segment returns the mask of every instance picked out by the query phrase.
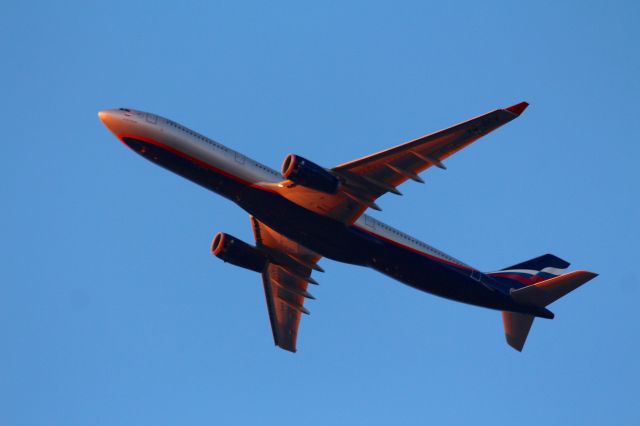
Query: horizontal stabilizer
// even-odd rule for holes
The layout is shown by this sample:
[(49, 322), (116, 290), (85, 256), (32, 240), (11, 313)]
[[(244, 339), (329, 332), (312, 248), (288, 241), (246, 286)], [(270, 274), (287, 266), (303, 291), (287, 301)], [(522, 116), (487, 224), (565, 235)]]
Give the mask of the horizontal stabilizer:
[(518, 351), (522, 351), (531, 327), (534, 320), (534, 316), (525, 314), (503, 311), (502, 314), (506, 340), (509, 345)]
[(594, 278), (599, 274), (591, 272), (579, 270), (552, 278), (518, 289), (511, 289), (511, 297), (518, 303), (529, 306), (544, 307), (550, 304)]

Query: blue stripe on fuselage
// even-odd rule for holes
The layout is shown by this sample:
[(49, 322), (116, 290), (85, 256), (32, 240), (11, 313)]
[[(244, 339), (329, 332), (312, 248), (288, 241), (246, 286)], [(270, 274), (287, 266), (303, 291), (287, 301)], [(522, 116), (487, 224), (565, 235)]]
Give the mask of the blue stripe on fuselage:
[[(328, 258), (342, 262), (369, 267), (417, 289), (457, 301), (500, 310), (509, 310), (540, 315), (529, 308), (513, 304), (508, 294), (489, 277), (483, 274), (473, 279), (469, 270), (439, 261), (432, 257), (393, 243), (355, 226), (349, 226), (306, 209), (273, 192), (253, 186), (222, 171), (191, 158), (170, 148), (130, 137), (122, 137), (123, 142), (142, 156), (159, 165), (231, 200), (262, 222), (289, 238)], [(483, 285), (478, 278), (487, 284)]]

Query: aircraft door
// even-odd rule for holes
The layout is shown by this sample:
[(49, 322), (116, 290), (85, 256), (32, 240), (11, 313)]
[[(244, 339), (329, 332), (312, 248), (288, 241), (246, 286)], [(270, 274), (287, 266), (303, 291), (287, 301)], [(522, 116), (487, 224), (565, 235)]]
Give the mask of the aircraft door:
[(245, 156), (237, 152), (235, 154), (235, 161), (239, 164), (243, 165), (245, 162)]
[(157, 116), (153, 114), (147, 113), (145, 113), (145, 121), (151, 124), (157, 124)]

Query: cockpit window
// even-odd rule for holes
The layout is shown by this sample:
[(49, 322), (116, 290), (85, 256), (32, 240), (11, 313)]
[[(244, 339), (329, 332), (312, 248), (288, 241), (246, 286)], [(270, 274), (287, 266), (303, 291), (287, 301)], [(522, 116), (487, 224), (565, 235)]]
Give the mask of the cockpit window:
[(119, 110), (127, 112), (131, 112), (130, 109), (124, 108), (119, 108)]

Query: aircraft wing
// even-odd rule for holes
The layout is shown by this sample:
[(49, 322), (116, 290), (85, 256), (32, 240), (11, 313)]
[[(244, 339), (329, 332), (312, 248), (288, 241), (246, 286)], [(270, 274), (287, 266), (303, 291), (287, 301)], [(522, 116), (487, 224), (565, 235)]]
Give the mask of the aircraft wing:
[(310, 314), (304, 306), (305, 299), (315, 299), (307, 290), (308, 284), (318, 284), (311, 276), (312, 270), (323, 271), (317, 264), (321, 256), (285, 237), (251, 216), (252, 225), (257, 246), (267, 253), (269, 260), (262, 274), (264, 288), (268, 311), (275, 345), (292, 352), (296, 352), (296, 343), (301, 314)]
[(354, 221), (368, 207), (379, 209), (373, 200), (388, 192), (399, 194), (397, 187), (409, 179), (423, 183), (419, 173), (433, 166), (445, 169), (442, 161), (485, 135), (519, 116), (529, 104), (522, 102), (504, 109), (498, 109), (454, 126), (377, 153), (335, 167), (331, 171), (341, 177), (344, 185), (344, 194), (353, 201), (360, 203), (361, 209), (347, 220)]

